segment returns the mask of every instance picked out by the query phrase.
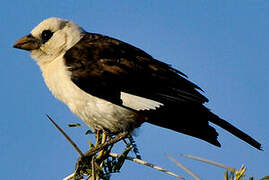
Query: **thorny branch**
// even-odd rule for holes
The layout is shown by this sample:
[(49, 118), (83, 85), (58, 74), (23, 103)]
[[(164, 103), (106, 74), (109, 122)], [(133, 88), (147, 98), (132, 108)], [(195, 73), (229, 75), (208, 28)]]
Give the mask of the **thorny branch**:
[[(126, 132), (119, 133), (118, 135), (103, 143), (99, 145), (98, 141), (100, 140), (98, 139), (96, 140), (97, 144), (96, 147), (90, 148), (90, 150), (84, 154), (82, 152), (78, 147), (66, 133), (57, 125), (49, 115), (46, 116), (64, 136), (76, 150), (80, 155), (81, 156), (78, 161), (76, 167), (76, 171), (62, 180), (80, 179), (82, 178), (80, 174), (80, 172), (89, 176), (90, 180), (99, 180), (100, 178), (100, 169), (104, 164), (105, 160), (109, 158), (109, 157), (116, 158), (121, 162), (117, 162), (116, 167), (120, 168), (123, 164), (125, 159), (144, 165), (155, 169), (173, 176), (184, 180), (184, 178), (160, 167), (142, 160), (140, 159), (127, 156), (130, 146), (134, 147), (133, 142), (132, 143), (127, 145), (127, 150), (124, 151), (123, 154), (119, 154), (111, 153), (110, 151), (113, 145), (121, 140), (123, 140), (128, 137), (129, 134)], [(84, 163), (88, 163), (88, 167), (86, 168), (91, 168), (91, 169), (80, 171), (79, 163), (83, 161), (82, 159), (85, 159)], [(101, 151), (105, 151), (100, 158), (96, 160), (95, 154), (96, 154)], [(99, 160), (99, 165), (97, 162)], [(99, 167), (96, 167), (96, 165), (99, 166)], [(98, 173), (98, 168), (99, 168), (99, 172)], [(101, 158), (102, 161), (100, 161)], [(90, 170), (91, 172), (88, 171)], [(109, 180), (109, 175), (108, 178)]]
[[(130, 135), (126, 132), (121, 133), (107, 141), (100, 143), (99, 135), (96, 140), (96, 147), (90, 144), (90, 150), (84, 154), (72, 140), (53, 120), (48, 114), (47, 117), (64, 136), (81, 156), (77, 162), (76, 167), (76, 172), (64, 178), (63, 180), (79, 180), (83, 178), (83, 175), (87, 175), (89, 180), (98, 180), (101, 178), (105, 180), (111, 179), (110, 178), (110, 173), (118, 172), (122, 166), (125, 160), (129, 160), (152, 168), (173, 176), (184, 180), (184, 178), (160, 167), (145, 161), (141, 160), (139, 153), (136, 154), (137, 158), (127, 156), (130, 150), (139, 152), (135, 144), (134, 145), (134, 140), (130, 139)], [(246, 170), (245, 166), (243, 166), (238, 170), (213, 161), (198, 157), (184, 154), (183, 156), (196, 160), (208, 163), (213, 165), (219, 167), (227, 169), (225, 176), (225, 180), (241, 180), (241, 178), (245, 176), (244, 174)], [(126, 147), (125, 151), (121, 154), (112, 153), (111, 150), (114, 144), (128, 137), (131, 144), (129, 144), (125, 141)], [(175, 159), (168, 155), (166, 156), (173, 161), (196, 179), (199, 180), (201, 179), (192, 172)], [(104, 166), (109, 165), (114, 171), (109, 172), (106, 176), (101, 168), (110, 168)], [(111, 161), (108, 161), (109, 158), (117, 158), (115, 165), (115, 159)], [(101, 151), (101, 152), (96, 159), (96, 154)], [(228, 171), (231, 173), (229, 175)], [(135, 146), (136, 150), (134, 150)], [(253, 179), (252, 177), (249, 179)]]
[(90, 156), (94, 155), (100, 151), (106, 148), (111, 145), (116, 143), (121, 140), (127, 137), (128, 136), (128, 132), (124, 132), (120, 133), (115, 137), (96, 147), (85, 153), (85, 156)]
[(84, 156), (84, 155), (80, 149), (78, 147), (66, 133), (60, 128), (48, 114), (46, 114), (47, 117), (54, 125), (64, 136), (70, 143), (74, 148), (80, 155), (80, 156)]

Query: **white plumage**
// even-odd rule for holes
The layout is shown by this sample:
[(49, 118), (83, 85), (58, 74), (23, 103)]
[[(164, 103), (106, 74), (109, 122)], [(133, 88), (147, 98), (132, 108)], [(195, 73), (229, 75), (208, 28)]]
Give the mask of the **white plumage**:
[[(31, 55), (37, 62), (40, 67), (45, 82), (48, 87), (54, 96), (67, 105), (73, 113), (79, 117), (94, 130), (107, 129), (113, 132), (118, 132), (135, 128), (128, 126), (135, 124), (136, 119), (140, 118), (142, 122), (146, 118), (140, 115), (135, 112), (99, 98), (91, 95), (85, 92), (78, 87), (71, 81), (70, 74), (65, 66), (63, 57), (67, 50), (77, 43), (83, 36), (84, 32), (81, 28), (71, 21), (67, 21), (57, 18), (50, 18), (45, 20), (33, 29), (31, 33), (34, 37), (40, 37), (43, 31), (49, 29), (54, 31), (53, 37), (47, 42), (41, 45), (39, 49), (31, 51)], [(155, 101), (137, 96), (122, 92), (121, 97), (124, 106), (128, 107), (135, 110), (144, 110), (155, 109), (164, 104)]]
[[(114, 132), (122, 131), (130, 127), (126, 127), (126, 121), (135, 121), (138, 115), (134, 112), (117, 105), (111, 103), (102, 99), (93, 96), (85, 92), (79, 88), (71, 81), (69, 73), (66, 68), (63, 62), (64, 61), (62, 56), (61, 56), (48, 63), (40, 65), (41, 70), (46, 84), (54, 96), (60, 100), (64, 103), (69, 107), (71, 111), (79, 117), (94, 130), (109, 129)], [(144, 105), (140, 98), (139, 101), (135, 103), (135, 100), (130, 100), (129, 96), (125, 94), (125, 97), (123, 94), (123, 101), (126, 106), (135, 107), (139, 108), (144, 107), (153, 106), (152, 102), (144, 98), (146, 103)], [(151, 102), (148, 106), (147, 102)], [(135, 104), (139, 104), (138, 106)]]

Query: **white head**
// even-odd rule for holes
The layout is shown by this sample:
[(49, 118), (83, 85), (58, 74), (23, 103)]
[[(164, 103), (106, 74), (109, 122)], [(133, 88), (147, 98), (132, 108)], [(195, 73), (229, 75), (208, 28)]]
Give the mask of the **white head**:
[(40, 65), (48, 63), (52, 61), (56, 58), (62, 55), (82, 38), (85, 32), (77, 25), (74, 22), (53, 17), (47, 19), (43, 21), (32, 30), (31, 34), (28, 35), (18, 40), (14, 45), (15, 49), (16, 48), (27, 50), (31, 52), (31, 55)]

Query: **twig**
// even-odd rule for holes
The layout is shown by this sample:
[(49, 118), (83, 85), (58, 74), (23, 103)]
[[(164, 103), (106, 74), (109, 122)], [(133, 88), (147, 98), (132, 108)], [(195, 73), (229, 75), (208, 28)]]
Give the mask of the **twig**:
[(80, 149), (78, 147), (71, 139), (64, 131), (60, 128), (48, 114), (46, 114), (47, 117), (54, 125), (64, 136), (70, 143), (80, 155), (82, 158), (84, 155)]
[(240, 169), (235, 172), (235, 178), (233, 179), (238, 180), (239, 180), (243, 177), (246, 170), (246, 168), (243, 164)]
[(183, 156), (188, 158), (196, 160), (210, 164), (218, 167), (223, 168), (230, 171), (234, 173), (235, 171), (236, 173), (236, 169), (235, 168), (231, 168), (227, 166), (217, 162), (210, 160), (199, 157), (186, 154), (182, 154)]
[(95, 166), (95, 159), (93, 156), (91, 163), (92, 168), (92, 172), (91, 176), (89, 180), (96, 180)]
[[(133, 157), (126, 156), (126, 159), (140, 164), (147, 166), (160, 171), (173, 176), (181, 179), (184, 180), (184, 178), (178, 175), (171, 172), (160, 167), (150, 163), (137, 158), (133, 158)], [(122, 155), (114, 153), (110, 153), (108, 154), (112, 157), (118, 158)]]
[(120, 133), (115, 137), (96, 147), (85, 153), (85, 156), (91, 156), (97, 153), (103, 149), (111, 145), (116, 143), (121, 140), (127, 137), (128, 136), (128, 132), (123, 132), (121, 133)]
[(197, 180), (202, 180), (190, 170), (187, 168), (181, 163), (175, 159), (168, 155), (166, 155), (170, 160), (174, 162), (185, 171)]
[(75, 173), (73, 173), (69, 175), (62, 180), (70, 180), (74, 178)]

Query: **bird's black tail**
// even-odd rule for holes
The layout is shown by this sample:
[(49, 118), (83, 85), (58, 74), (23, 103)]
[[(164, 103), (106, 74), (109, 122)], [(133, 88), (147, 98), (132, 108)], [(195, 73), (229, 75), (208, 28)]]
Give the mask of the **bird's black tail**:
[(209, 121), (219, 126), (232, 134), (237, 137), (246, 142), (252, 146), (262, 151), (261, 144), (251, 137), (234, 126), (228, 122), (220, 118), (216, 115), (212, 113), (211, 112), (212, 118), (209, 118)]
[(189, 135), (206, 141), (216, 146), (220, 147), (222, 145), (217, 141), (218, 134), (215, 128), (211, 127), (208, 121), (224, 129), (257, 149), (261, 150), (261, 144), (251, 137), (234, 126), (228, 122), (220, 118), (216, 115), (212, 113), (209, 109), (204, 106), (200, 105), (186, 104), (183, 106), (178, 107), (179, 105), (175, 106), (173, 105), (169, 105), (161, 107), (155, 111), (146, 111), (142, 113), (149, 117), (147, 122), (166, 128)]

